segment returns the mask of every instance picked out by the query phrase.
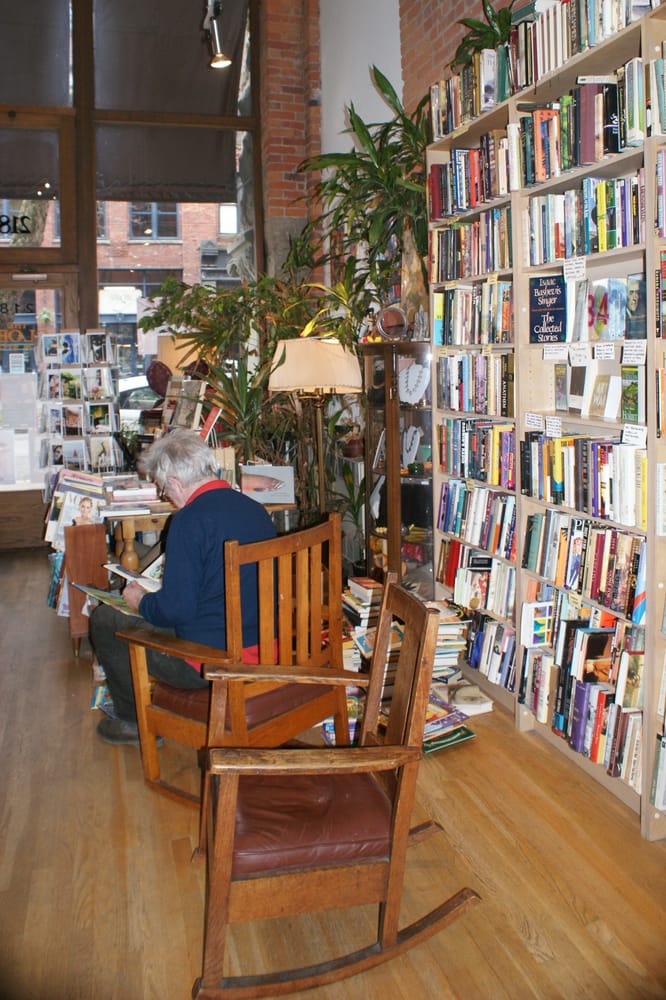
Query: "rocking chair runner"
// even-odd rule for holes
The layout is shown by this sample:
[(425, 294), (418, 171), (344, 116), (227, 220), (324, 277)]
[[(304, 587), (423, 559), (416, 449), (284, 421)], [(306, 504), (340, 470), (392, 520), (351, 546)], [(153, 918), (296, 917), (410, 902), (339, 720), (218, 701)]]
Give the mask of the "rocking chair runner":
[[(342, 587), (340, 514), (333, 513), (320, 525), (256, 543), (225, 543), (225, 589), (227, 649), (222, 651), (169, 636), (141, 625), (116, 633), (129, 643), (130, 657), (145, 783), (165, 795), (198, 806), (199, 798), (165, 780), (161, 775), (157, 735), (200, 749), (208, 745), (278, 747), (333, 714), (338, 741), (348, 742), (348, 725), (344, 684), (329, 685), (328, 674), (342, 671)], [(212, 689), (184, 690), (159, 682), (152, 686), (145, 653), (150, 648), (204, 663), (204, 671), (217, 669), (218, 682)], [(259, 613), (259, 659), (264, 669), (260, 679), (253, 665), (243, 666), (242, 638), (241, 572), (256, 571)], [(315, 686), (290, 683), (294, 665), (318, 674)], [(226, 670), (238, 671), (234, 680)], [(282, 665), (271, 673), (271, 664)]]
[[(399, 915), (409, 834), (438, 625), (438, 614), (395, 583), (395, 576), (387, 583), (378, 627), (359, 747), (265, 750), (212, 748), (208, 753), (207, 860), (208, 868), (203, 975), (194, 985), (193, 996), (200, 1000), (270, 996), (321, 985), (366, 970), (414, 946), (452, 921), (480, 897), (466, 887), (411, 925), (399, 931)], [(240, 977), (225, 977), (225, 941), (228, 923), (367, 904), (379, 903), (377, 940), (367, 947), (344, 956), (307, 967)], [(386, 733), (379, 728), (380, 696), (393, 615), (405, 623)]]

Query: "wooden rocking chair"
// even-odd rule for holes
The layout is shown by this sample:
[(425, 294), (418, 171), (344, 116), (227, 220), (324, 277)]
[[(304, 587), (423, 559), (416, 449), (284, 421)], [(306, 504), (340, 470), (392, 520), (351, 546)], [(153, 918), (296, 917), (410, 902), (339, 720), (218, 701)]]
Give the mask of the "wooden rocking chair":
[[(438, 614), (393, 581), (387, 582), (377, 633), (359, 747), (263, 750), (214, 748), (208, 752), (207, 865), (207, 896), (202, 977), (195, 982), (193, 996), (200, 1000), (271, 996), (322, 985), (364, 971), (418, 944), (458, 917), (480, 897), (466, 887), (411, 925), (399, 930), (399, 915), (410, 827), (438, 626)], [(319, 964), (270, 973), (232, 977), (225, 976), (225, 939), (229, 923), (378, 903), (378, 938), (365, 948)], [(404, 630), (386, 731), (379, 726), (379, 704), (393, 616), (403, 622)]]

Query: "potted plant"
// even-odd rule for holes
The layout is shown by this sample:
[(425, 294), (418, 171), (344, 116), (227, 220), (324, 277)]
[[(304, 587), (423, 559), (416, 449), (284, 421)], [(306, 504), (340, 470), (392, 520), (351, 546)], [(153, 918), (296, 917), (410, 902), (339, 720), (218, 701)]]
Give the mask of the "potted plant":
[(511, 26), (511, 9), (514, 1), (496, 11), (489, 0), (482, 0), (483, 12), (485, 21), (469, 17), (465, 17), (456, 21), (469, 29), (456, 50), (454, 57), (450, 65), (454, 68), (470, 64), (473, 60), (474, 54), (485, 49), (496, 49), (501, 45), (508, 44)]
[(382, 306), (391, 300), (397, 268), (403, 266), (401, 299), (409, 312), (426, 303), (426, 260), (428, 241), (425, 172), (425, 149), (429, 138), (428, 95), (424, 96), (412, 114), (407, 113), (391, 83), (374, 65), (371, 71), (374, 84), (394, 116), (389, 121), (375, 124), (365, 123), (352, 104), (346, 109), (354, 147), (348, 152), (333, 152), (311, 157), (302, 163), (302, 169), (323, 173), (315, 191), (323, 206), (321, 215), (310, 223), (309, 231), (322, 231), (329, 239), (326, 258), (349, 291), (350, 300), (369, 302), (369, 295)]

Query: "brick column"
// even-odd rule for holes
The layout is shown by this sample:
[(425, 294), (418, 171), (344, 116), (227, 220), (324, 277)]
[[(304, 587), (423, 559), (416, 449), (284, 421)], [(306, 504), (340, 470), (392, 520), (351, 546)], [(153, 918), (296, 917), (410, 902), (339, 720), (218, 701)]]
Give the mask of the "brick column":
[(266, 251), (266, 269), (269, 274), (278, 270), (287, 253), (289, 236), (300, 232), (307, 220), (309, 208), (307, 194), (313, 183), (312, 177), (297, 172), (302, 159), (320, 151), (320, 87), (319, 0), (263, 0), (260, 8), (262, 93), (261, 97), (263, 178)]

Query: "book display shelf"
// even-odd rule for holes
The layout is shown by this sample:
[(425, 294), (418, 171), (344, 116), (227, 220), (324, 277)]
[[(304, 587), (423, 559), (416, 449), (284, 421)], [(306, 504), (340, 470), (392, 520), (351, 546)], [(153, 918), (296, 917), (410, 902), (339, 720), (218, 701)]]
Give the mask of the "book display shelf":
[(518, 729), (537, 732), (638, 813), (644, 838), (666, 838), (666, 743), (664, 736), (666, 545), (666, 449), (663, 388), (666, 350), (665, 96), (666, 6), (561, 3), (523, 6), (515, 12), (511, 43), (501, 53), (432, 86), (433, 142), (426, 153), (430, 208), (434, 568), (437, 596), (454, 596), (472, 615), (465, 674), (514, 713)]
[(113, 366), (114, 359), (111, 338), (104, 330), (83, 332), (69, 331), (39, 335), (39, 393), (42, 428), (44, 432), (41, 465), (55, 474), (63, 468), (100, 474), (116, 472), (122, 467), (122, 455), (113, 434), (120, 429), (116, 393), (116, 379)]

